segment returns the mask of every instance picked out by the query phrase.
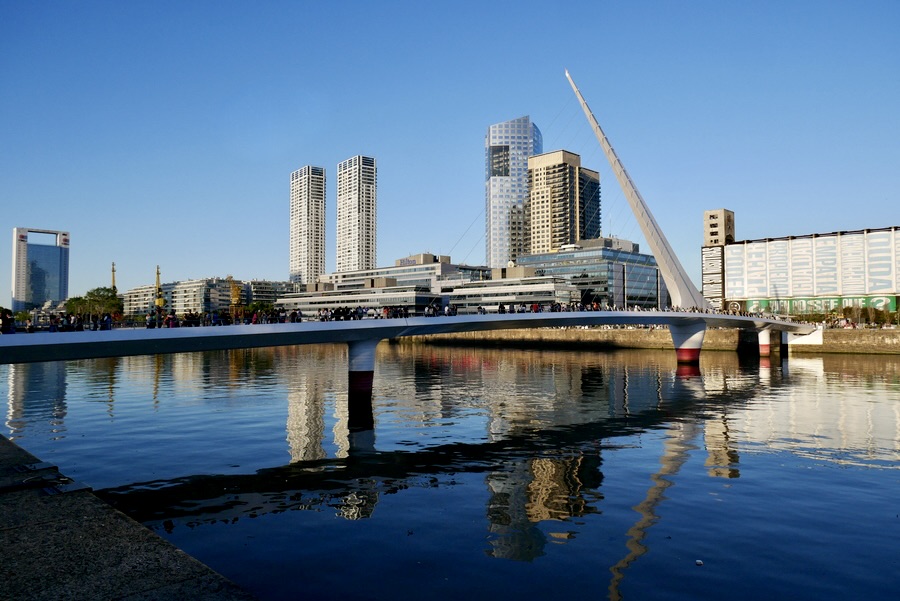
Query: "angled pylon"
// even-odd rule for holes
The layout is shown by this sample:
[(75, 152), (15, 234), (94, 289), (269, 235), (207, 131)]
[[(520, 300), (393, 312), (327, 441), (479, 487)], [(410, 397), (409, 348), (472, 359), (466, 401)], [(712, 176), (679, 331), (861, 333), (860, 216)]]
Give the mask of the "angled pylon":
[(708, 303), (690, 279), (671, 247), (666, 238), (615, 152), (567, 70), (565, 75), (577, 97), (594, 133), (602, 148), (640, 226), (643, 234), (656, 260), (672, 301), (673, 306), (681, 308), (708, 308)]

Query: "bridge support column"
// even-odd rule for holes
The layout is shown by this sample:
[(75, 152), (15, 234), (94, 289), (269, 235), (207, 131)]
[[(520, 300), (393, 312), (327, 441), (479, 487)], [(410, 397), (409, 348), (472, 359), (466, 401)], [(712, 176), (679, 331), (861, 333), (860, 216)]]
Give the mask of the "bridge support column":
[(771, 350), (770, 340), (771, 332), (767, 329), (763, 329), (758, 332), (759, 346), (759, 353), (761, 357), (769, 357)]
[(697, 321), (670, 325), (669, 327), (676, 353), (677, 363), (698, 364), (702, 345), (705, 334), (706, 325), (704, 321), (700, 320)]
[(374, 419), (372, 405), (372, 395), (375, 360), (375, 350), (380, 340), (370, 340), (352, 341), (348, 343), (348, 426), (351, 432), (356, 432), (374, 429)]

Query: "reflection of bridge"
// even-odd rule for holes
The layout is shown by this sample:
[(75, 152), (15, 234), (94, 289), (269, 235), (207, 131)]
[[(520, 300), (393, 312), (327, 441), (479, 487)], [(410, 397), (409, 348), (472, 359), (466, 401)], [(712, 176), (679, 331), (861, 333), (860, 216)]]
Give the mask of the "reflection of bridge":
[(375, 362), (375, 349), (381, 340), (420, 335), (508, 329), (610, 325), (668, 325), (679, 362), (697, 362), (707, 326), (733, 328), (760, 332), (762, 348), (767, 351), (769, 331), (804, 333), (812, 330), (811, 326), (778, 320), (708, 313), (653, 311), (587, 311), (441, 317), (435, 318), (417, 317), (402, 319), (367, 319), (355, 321), (324, 322), (160, 329), (145, 329), (63, 333), (40, 333), (0, 337), (0, 364), (94, 358), (311, 344), (344, 343), (348, 344), (349, 398), (352, 430), (372, 428), (371, 397)]

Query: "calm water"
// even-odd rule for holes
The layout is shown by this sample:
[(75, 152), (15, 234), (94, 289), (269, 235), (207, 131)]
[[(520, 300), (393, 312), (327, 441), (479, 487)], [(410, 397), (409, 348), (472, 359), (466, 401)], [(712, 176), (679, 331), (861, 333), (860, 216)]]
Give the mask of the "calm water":
[(0, 391), (8, 398), (4, 434), (64, 473), (93, 487), (102, 497), (262, 599), (426, 599), (542, 598), (681, 599), (896, 599), (900, 576), (900, 357), (792, 357), (788, 365), (740, 365), (735, 354), (706, 352), (697, 373), (677, 373), (673, 353), (642, 351), (612, 353), (482, 350), (380, 345), (373, 398), (375, 432), (351, 433), (347, 426), (345, 349), (327, 346), (111, 359), (0, 367)]

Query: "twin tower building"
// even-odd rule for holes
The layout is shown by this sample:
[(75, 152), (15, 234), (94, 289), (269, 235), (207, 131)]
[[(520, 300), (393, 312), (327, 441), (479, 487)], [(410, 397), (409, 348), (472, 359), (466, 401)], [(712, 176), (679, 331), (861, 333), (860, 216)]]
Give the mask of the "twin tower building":
[[(485, 140), (485, 216), (486, 264), (492, 268), (506, 267), (523, 255), (553, 252), (582, 240), (597, 238), (601, 235), (600, 185), (598, 172), (581, 167), (579, 155), (563, 150), (544, 154), (541, 131), (526, 116), (489, 127)], [(336, 272), (376, 269), (376, 227), (377, 171), (375, 158), (355, 155), (337, 165), (337, 219)], [(323, 167), (306, 166), (291, 173), (290, 197), (290, 282), (313, 285), (325, 272), (325, 210), (326, 176)]]

